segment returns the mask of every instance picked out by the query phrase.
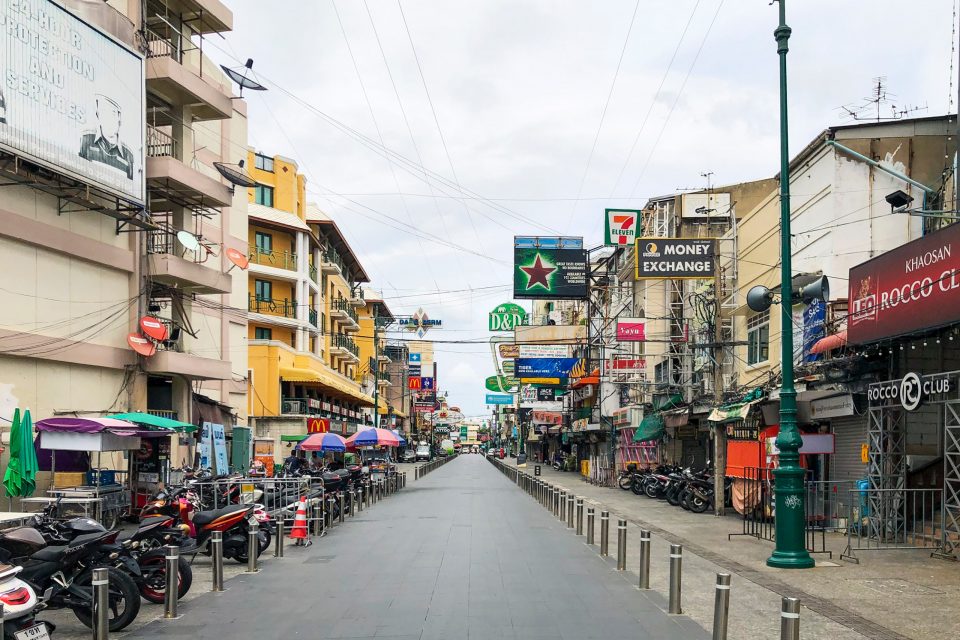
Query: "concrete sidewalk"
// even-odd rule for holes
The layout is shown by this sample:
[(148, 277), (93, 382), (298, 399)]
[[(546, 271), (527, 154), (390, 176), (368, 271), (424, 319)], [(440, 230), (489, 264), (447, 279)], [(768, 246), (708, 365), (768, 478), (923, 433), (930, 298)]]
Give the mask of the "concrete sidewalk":
[[(727, 537), (743, 530), (739, 517), (718, 518), (709, 514), (696, 514), (622, 490), (594, 486), (582, 480), (579, 474), (554, 471), (551, 467), (541, 464), (541, 479), (583, 498), (598, 511), (605, 509), (611, 513), (611, 551), (615, 552), (616, 518), (628, 520), (628, 571), (636, 572), (639, 555), (639, 528), (653, 530), (651, 587), (665, 595), (668, 583), (668, 551), (670, 542), (684, 544), (684, 611), (708, 630), (712, 622), (715, 573), (723, 571), (733, 574), (730, 613), (730, 638), (774, 638), (779, 632), (780, 596), (800, 597), (803, 605), (802, 632), (803, 639), (865, 638), (889, 640), (960, 637), (960, 617), (955, 606), (960, 596), (960, 564), (931, 558), (922, 550), (868, 552), (861, 554), (861, 565), (844, 562), (838, 558), (846, 538), (836, 535), (828, 536), (827, 548), (836, 550), (832, 559), (817, 553), (815, 570), (788, 571), (769, 568), (765, 563), (773, 548), (773, 543), (746, 536)], [(534, 464), (530, 462), (524, 471), (533, 476)], [(516, 466), (516, 459), (506, 459), (511, 466)]]

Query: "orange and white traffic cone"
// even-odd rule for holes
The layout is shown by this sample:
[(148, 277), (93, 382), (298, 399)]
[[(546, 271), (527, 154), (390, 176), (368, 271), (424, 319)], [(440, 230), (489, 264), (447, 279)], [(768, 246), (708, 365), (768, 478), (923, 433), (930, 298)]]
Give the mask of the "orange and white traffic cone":
[(306, 500), (302, 496), (297, 505), (297, 509), (292, 529), (290, 535), (291, 539), (295, 540), (295, 545), (300, 546), (304, 544), (309, 544), (307, 525), (306, 506)]

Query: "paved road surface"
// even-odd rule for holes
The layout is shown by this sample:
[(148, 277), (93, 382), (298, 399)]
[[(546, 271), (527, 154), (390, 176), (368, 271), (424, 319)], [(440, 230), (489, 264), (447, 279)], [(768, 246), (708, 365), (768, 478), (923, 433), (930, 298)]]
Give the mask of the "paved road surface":
[(429, 640), (539, 638), (568, 639), (706, 639), (710, 635), (686, 617), (665, 615), (663, 597), (638, 591), (571, 532), (502, 475), (480, 455), (464, 455), (381, 502), (306, 549), (290, 548), (284, 560), (270, 563), (260, 575), (235, 577), (224, 594), (209, 594), (181, 605), (181, 620), (154, 622), (128, 638), (168, 638), (199, 639), (381, 638)]

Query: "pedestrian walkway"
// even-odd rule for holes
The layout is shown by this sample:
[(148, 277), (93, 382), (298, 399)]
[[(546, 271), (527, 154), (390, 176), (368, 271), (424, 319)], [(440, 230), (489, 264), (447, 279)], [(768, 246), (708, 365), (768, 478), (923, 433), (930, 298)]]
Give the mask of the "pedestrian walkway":
[(408, 485), (405, 490), (367, 510), (308, 549), (288, 548), (286, 558), (269, 563), (258, 576), (240, 576), (229, 582), (227, 592), (202, 596), (183, 606), (183, 620), (153, 622), (128, 638), (218, 639), (223, 638), (368, 638), (470, 640), (518, 638), (696, 640), (710, 635), (686, 616), (667, 616), (663, 597), (639, 591), (546, 511), (533, 508), (529, 497), (479, 455), (465, 455)]
[[(713, 612), (712, 587), (717, 571), (733, 573), (729, 638), (777, 637), (777, 613), (781, 596), (799, 597), (802, 604), (802, 637), (806, 640), (826, 640), (863, 638), (893, 640), (960, 637), (960, 620), (954, 604), (960, 596), (960, 567), (955, 563), (931, 558), (921, 550), (891, 551), (865, 554), (860, 565), (843, 562), (837, 558), (843, 542), (841, 535), (827, 545), (837, 550), (832, 559), (816, 554), (817, 568), (809, 570), (783, 570), (768, 568), (764, 562), (774, 548), (772, 542), (745, 536), (727, 537), (742, 530), (739, 517), (717, 518), (710, 514), (694, 514), (660, 501), (638, 496), (628, 491), (591, 485), (574, 472), (560, 472), (541, 464), (541, 478), (611, 512), (611, 519), (622, 517), (628, 520), (628, 570), (636, 571), (639, 554), (639, 528), (653, 530), (652, 587), (666, 594), (668, 544), (684, 544), (684, 611), (702, 625), (709, 626)], [(530, 462), (525, 471), (533, 475), (535, 465)], [(515, 467), (517, 460), (508, 458), (505, 462)]]

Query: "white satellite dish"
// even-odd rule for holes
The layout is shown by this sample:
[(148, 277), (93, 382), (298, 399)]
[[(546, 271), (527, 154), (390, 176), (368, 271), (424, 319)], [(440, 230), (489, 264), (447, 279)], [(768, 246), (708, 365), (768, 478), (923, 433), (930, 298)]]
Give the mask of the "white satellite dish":
[(201, 244), (197, 237), (188, 231), (182, 230), (177, 233), (177, 238), (181, 245), (187, 249), (196, 252), (201, 249)]

